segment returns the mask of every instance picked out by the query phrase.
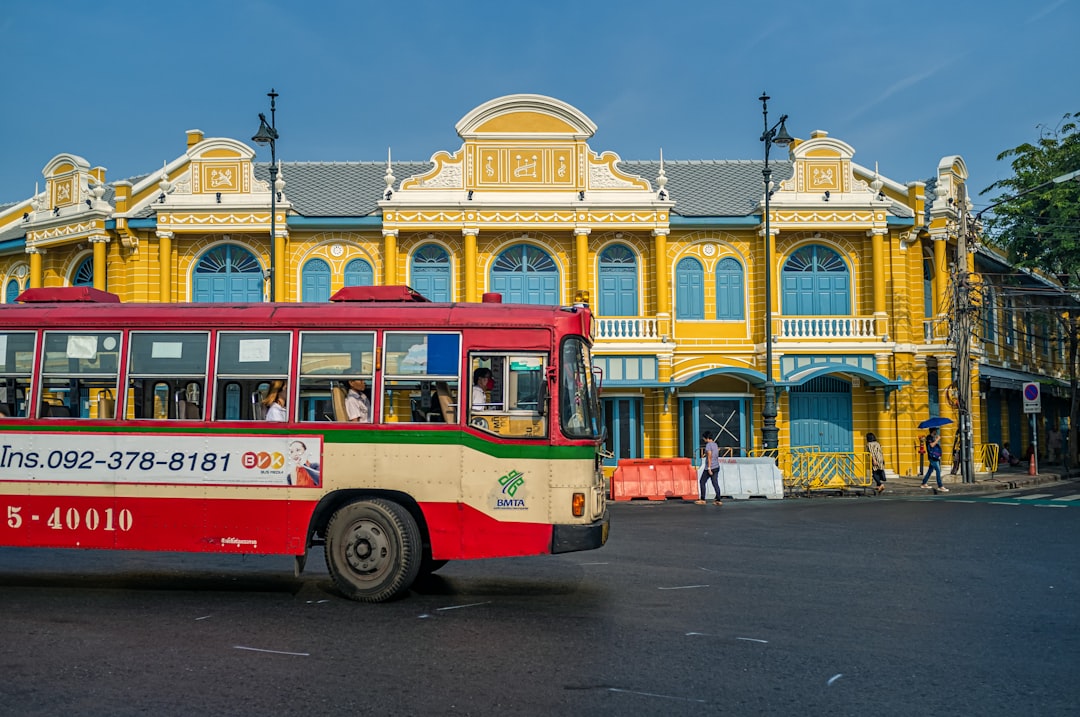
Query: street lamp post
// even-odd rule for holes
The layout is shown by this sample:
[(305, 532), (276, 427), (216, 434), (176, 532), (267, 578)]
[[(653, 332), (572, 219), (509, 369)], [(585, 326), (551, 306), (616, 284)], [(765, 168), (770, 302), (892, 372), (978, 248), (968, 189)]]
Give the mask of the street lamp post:
[(788, 116), (783, 114), (773, 126), (769, 126), (767, 103), (769, 96), (763, 92), (760, 98), (763, 107), (764, 129), (760, 139), (764, 144), (764, 165), (762, 170), (765, 194), (764, 203), (765, 259), (765, 332), (766, 354), (766, 379), (764, 385), (763, 427), (762, 431), (763, 447), (767, 449), (777, 449), (778, 445), (776, 390), (773, 375), (772, 336), (772, 272), (770, 214), (770, 202), (772, 191), (771, 175), (772, 171), (769, 165), (769, 154), (772, 143), (782, 147), (790, 145), (793, 140), (786, 130), (785, 122)]
[(256, 143), (262, 145), (269, 145), (271, 153), (270, 176), (271, 202), (270, 233), (270, 267), (268, 272), (269, 286), (269, 301), (273, 303), (276, 299), (275, 291), (276, 275), (276, 198), (277, 190), (276, 183), (278, 172), (276, 157), (276, 141), (279, 135), (276, 129), (275, 101), (278, 94), (272, 89), (267, 95), (270, 99), (271, 119), (268, 125), (264, 113), (259, 113), (260, 126), (257, 132), (251, 139)]

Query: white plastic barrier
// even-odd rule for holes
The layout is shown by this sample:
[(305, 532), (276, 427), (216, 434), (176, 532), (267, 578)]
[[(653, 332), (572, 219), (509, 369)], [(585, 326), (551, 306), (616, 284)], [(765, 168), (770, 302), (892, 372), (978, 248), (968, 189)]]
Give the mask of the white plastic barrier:
[[(783, 499), (783, 477), (773, 458), (761, 457), (759, 458), (721, 458), (718, 479), (721, 496), (741, 500), (757, 497), (772, 499)], [(711, 481), (706, 482), (707, 497), (711, 499), (715, 498)]]

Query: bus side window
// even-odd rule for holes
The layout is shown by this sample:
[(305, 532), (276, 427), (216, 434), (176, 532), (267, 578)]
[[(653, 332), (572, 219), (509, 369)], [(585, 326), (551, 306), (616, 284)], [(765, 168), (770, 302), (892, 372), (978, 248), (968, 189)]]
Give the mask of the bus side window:
[(43, 417), (69, 417), (99, 419), (115, 419), (115, 398), (118, 388), (121, 333), (117, 331), (96, 332), (90, 331), (55, 332), (45, 332), (41, 393)]
[[(260, 403), (273, 380), (288, 381), (292, 336), (290, 332), (217, 332), (215, 411), (215, 420), (257, 420), (264, 407)], [(294, 414), (294, 406), (287, 400), (286, 410), (291, 418)]]
[(132, 332), (130, 337), (127, 414), (129, 418), (157, 420), (199, 420), (203, 417), (202, 402), (202, 389), (207, 379), (207, 363), (209, 336), (208, 332)]
[[(374, 383), (374, 332), (302, 332), (300, 338), (300, 382), (298, 395), (299, 413), (298, 421), (327, 421), (350, 422), (348, 408), (351, 404), (356, 422), (371, 423), (375, 417), (371, 388)], [(351, 399), (349, 391), (355, 391)], [(367, 407), (366, 417), (364, 411), (365, 403)]]
[(383, 392), (380, 398), (381, 420), (385, 423), (443, 424), (456, 422), (458, 418), (455, 411), (445, 409), (452, 408), (458, 395), (461, 338), (459, 334), (435, 332), (385, 332), (384, 337)]
[(503, 436), (542, 438), (547, 435), (547, 419), (543, 404), (545, 397), (546, 356), (542, 354), (493, 354), (475, 354), (470, 357), (470, 367), (473, 384), (470, 390), (469, 425), (483, 431)]
[(9, 418), (24, 418), (32, 413), (32, 406), (28, 406), (27, 399), (30, 394), (30, 386), (31, 374), (35, 352), (36, 336), (31, 332), (0, 332), (0, 404)]

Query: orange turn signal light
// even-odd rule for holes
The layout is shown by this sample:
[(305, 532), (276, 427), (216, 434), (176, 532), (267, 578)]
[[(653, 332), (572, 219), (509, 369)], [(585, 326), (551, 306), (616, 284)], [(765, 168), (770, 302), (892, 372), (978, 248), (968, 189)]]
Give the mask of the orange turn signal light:
[(572, 512), (575, 517), (581, 517), (584, 515), (585, 501), (585, 497), (584, 493), (574, 493), (572, 500)]

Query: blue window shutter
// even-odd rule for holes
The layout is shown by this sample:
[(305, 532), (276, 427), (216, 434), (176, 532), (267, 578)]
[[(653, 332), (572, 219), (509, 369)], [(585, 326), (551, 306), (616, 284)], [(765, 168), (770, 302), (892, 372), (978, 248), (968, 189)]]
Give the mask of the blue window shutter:
[(302, 302), (329, 302), (331, 271), (329, 264), (321, 259), (315, 258), (310, 260), (304, 265), (302, 273)]
[(717, 319), (735, 320), (744, 318), (743, 301), (743, 274), (741, 265), (734, 259), (726, 258), (717, 263), (716, 274), (716, 285)]

